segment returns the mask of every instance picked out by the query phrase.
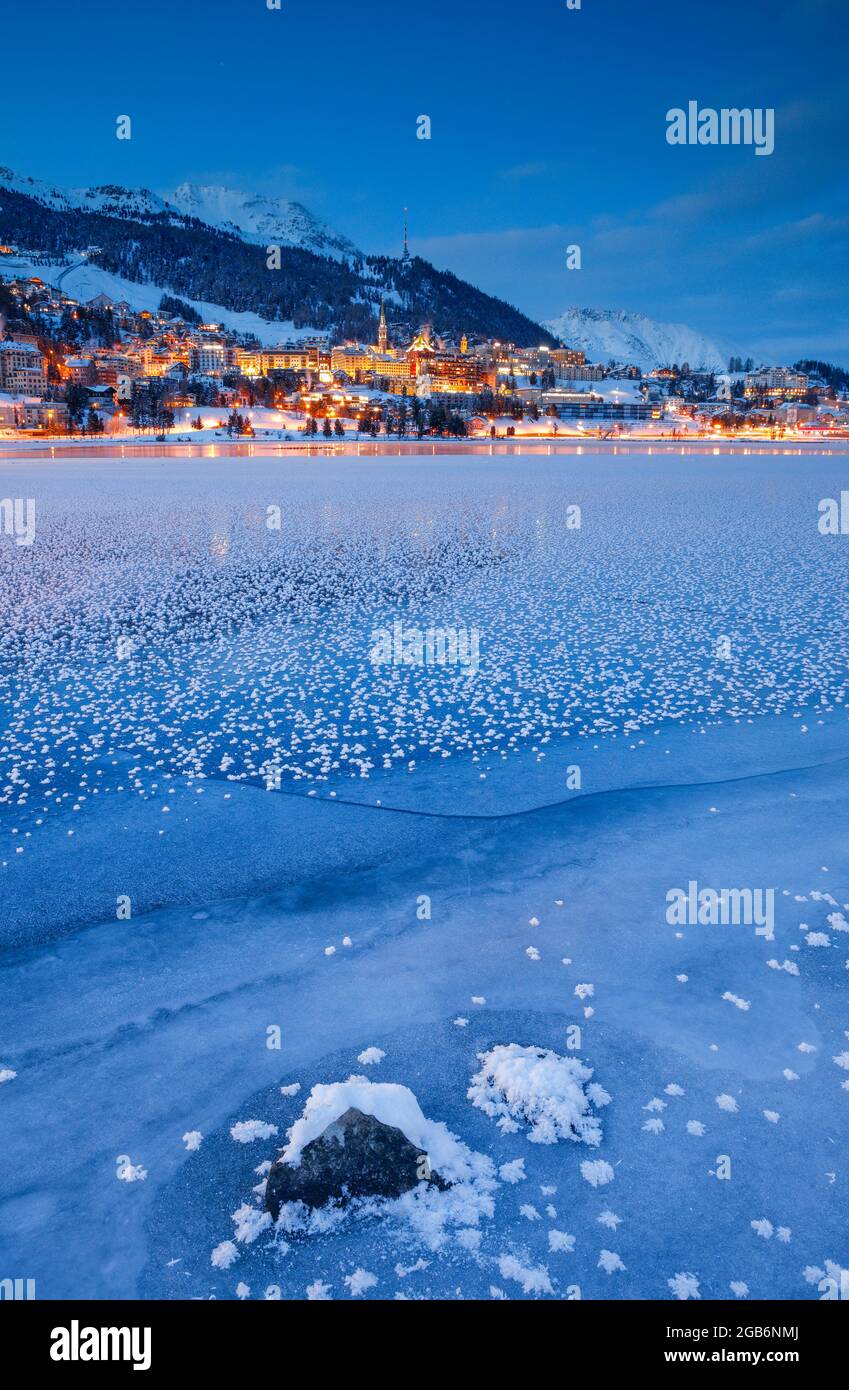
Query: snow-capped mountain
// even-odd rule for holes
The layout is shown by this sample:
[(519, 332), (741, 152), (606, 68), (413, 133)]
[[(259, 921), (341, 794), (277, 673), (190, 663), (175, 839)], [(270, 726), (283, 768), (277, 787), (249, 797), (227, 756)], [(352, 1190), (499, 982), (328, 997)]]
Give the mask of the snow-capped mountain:
[(218, 185), (200, 185), (184, 182), (167, 195), (168, 204), (176, 208), (185, 215), (194, 217), (211, 226), (237, 234), (245, 240), (262, 245), (275, 244), (301, 247), (320, 254), (343, 258), (359, 254), (352, 242), (316, 217), (299, 202), (237, 190)]
[(692, 369), (723, 370), (728, 358), (716, 344), (704, 335), (682, 324), (657, 322), (643, 315), (615, 310), (601, 310), (571, 307), (557, 318), (546, 322), (544, 326), (569, 346), (584, 351), (588, 361), (606, 363), (610, 360), (637, 365), (646, 370), (668, 365), (688, 363)]
[(146, 189), (127, 189), (117, 184), (65, 189), (31, 177), (19, 175), (9, 168), (0, 167), (0, 184), (32, 198), (59, 212), (74, 210), (89, 211), (123, 219), (143, 219), (165, 215), (176, 223), (187, 217), (194, 218), (211, 227), (231, 233), (252, 244), (291, 246), (340, 259), (361, 255), (353, 243), (311, 213), (301, 203), (215, 185), (196, 185), (185, 181), (165, 197)]

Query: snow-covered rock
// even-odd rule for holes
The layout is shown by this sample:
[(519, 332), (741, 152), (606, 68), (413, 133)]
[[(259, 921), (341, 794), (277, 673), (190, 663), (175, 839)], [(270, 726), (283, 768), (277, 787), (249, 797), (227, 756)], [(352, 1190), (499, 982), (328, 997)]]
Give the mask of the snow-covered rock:
[(373, 1197), (396, 1198), (424, 1183), (441, 1189), (479, 1175), (472, 1153), (441, 1123), (426, 1120), (412, 1091), (395, 1083), (373, 1083), (363, 1076), (350, 1076), (347, 1081), (313, 1087), (303, 1113), (288, 1132), (289, 1142), (269, 1173), (265, 1206), (276, 1219), (282, 1204), (298, 1202), (317, 1208), (334, 1199)]

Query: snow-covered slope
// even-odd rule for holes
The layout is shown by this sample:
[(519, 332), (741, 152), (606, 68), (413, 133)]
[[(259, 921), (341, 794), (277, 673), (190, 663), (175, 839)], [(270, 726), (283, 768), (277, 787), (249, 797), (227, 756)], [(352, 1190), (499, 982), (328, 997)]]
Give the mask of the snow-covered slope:
[(124, 218), (156, 215), (168, 212), (177, 213), (162, 198), (147, 189), (129, 189), (116, 185), (105, 185), (82, 188), (63, 189), (44, 181), (17, 174), (9, 168), (0, 166), (0, 185), (36, 199), (50, 207), (60, 211), (79, 209), (102, 213), (106, 215)]
[(726, 365), (727, 357), (716, 344), (702, 334), (682, 324), (660, 323), (643, 315), (614, 310), (601, 310), (572, 307), (555, 319), (547, 321), (544, 326), (570, 346), (584, 351), (589, 361), (606, 363), (610, 359), (637, 365), (644, 369), (687, 362), (692, 369), (719, 370)]
[(233, 189), (218, 185), (200, 185), (184, 182), (168, 195), (168, 202), (185, 215), (195, 217), (209, 225), (240, 235), (242, 239), (262, 245), (273, 244), (296, 246), (322, 254), (340, 258), (357, 254), (357, 249), (348, 239), (317, 218), (298, 202)]
[[(137, 310), (157, 311), (163, 294), (176, 292), (172, 286), (148, 282), (141, 284), (121, 277), (86, 259), (65, 263), (45, 263), (22, 256), (3, 257), (2, 272), (8, 276), (37, 276), (83, 304), (103, 293), (115, 302), (124, 300)], [(181, 293), (179, 297), (198, 311), (205, 322), (220, 324), (235, 333), (255, 336), (264, 346), (296, 340), (318, 333), (318, 329), (308, 326), (296, 327), (291, 320), (266, 320), (252, 311), (238, 312), (216, 303), (191, 297)]]

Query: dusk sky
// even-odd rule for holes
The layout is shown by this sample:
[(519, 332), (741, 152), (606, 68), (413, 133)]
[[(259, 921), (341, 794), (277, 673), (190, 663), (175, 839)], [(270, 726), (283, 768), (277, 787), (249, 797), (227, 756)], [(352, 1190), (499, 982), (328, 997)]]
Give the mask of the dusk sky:
[[(555, 0), (526, 7), (506, 3), (323, 3), (282, 0), (279, 12), (259, 0), (127, 5), (91, 0), (82, 8), (47, 0), (35, 9), (13, 7), (4, 20), (4, 128), (0, 164), (65, 186), (113, 182), (165, 192), (181, 181), (218, 182), (299, 199), (367, 251), (400, 252), (404, 204), (409, 206), (411, 249), (545, 320), (573, 305), (625, 309), (691, 325), (730, 349), (790, 360), (806, 354), (849, 363), (849, 186), (844, 155), (849, 114), (849, 5), (846, 0), (777, 0), (756, 5), (584, 0), (578, 12)], [(666, 110), (693, 100), (702, 106), (775, 108), (775, 153), (760, 158), (751, 147), (677, 148), (666, 144)], [(582, 270), (567, 271), (565, 248), (577, 242), (582, 248)], [(133, 117), (133, 140), (115, 140), (117, 115)], [(432, 140), (416, 139), (416, 117), (431, 116)]]

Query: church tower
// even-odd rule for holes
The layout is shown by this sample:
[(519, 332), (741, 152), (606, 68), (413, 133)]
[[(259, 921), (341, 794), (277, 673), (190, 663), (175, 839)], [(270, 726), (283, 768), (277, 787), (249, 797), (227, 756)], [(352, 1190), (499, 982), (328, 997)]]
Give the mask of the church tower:
[(378, 350), (382, 353), (386, 353), (389, 347), (388, 328), (385, 313), (385, 307), (382, 299), (381, 303), (378, 330)]

